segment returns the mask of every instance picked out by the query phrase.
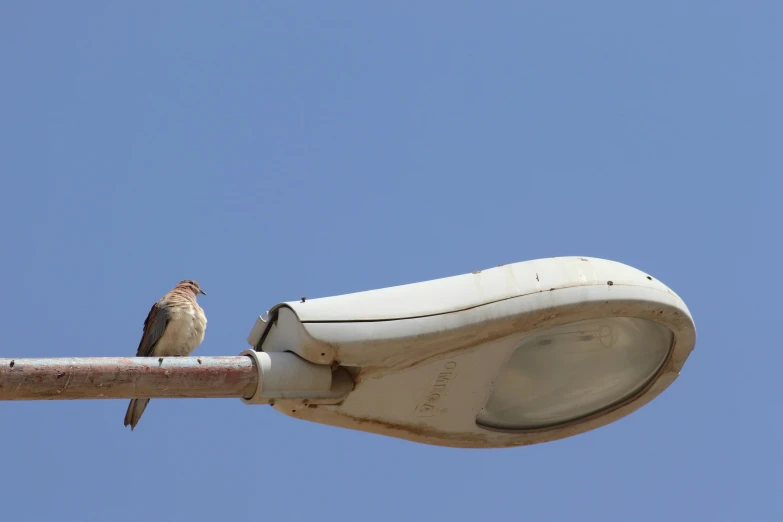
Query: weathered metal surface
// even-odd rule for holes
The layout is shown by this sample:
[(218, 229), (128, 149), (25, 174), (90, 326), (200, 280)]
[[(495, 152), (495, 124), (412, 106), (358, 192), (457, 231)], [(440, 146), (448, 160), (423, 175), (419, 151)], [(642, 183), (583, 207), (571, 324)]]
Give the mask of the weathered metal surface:
[(248, 356), (223, 356), (219, 357), (195, 357), (65, 358), (32, 358), (0, 359), (0, 400), (43, 400), (161, 398), (244, 398), (252, 396), (258, 385), (258, 372), (254, 361)]

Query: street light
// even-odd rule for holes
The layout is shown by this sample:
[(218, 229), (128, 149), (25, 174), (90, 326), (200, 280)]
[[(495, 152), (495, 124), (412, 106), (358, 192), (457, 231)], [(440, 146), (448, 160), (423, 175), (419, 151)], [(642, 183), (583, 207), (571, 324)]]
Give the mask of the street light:
[(623, 264), (595, 258), (567, 257), (523, 262), (432, 281), (333, 297), (278, 304), (257, 321), (247, 341), (255, 348), (242, 353), (255, 359), (260, 378), (254, 395), (243, 399), (247, 404), (271, 404), (277, 411), (300, 419), (436, 445), (458, 447), (508, 447), (549, 441), (581, 433), (617, 420), (646, 404), (674, 381), (695, 344), (695, 327), (686, 305), (673, 291), (647, 274)]
[(120, 398), (238, 397), (248, 404), (268, 404), (284, 414), (305, 420), (441, 446), (484, 448), (517, 446), (556, 440), (600, 427), (631, 413), (657, 396), (675, 380), (695, 344), (695, 326), (685, 303), (664, 284), (629, 266), (597, 258), (568, 257), (534, 260), (431, 281), (333, 297), (278, 304), (257, 320), (247, 340), (252, 348), (235, 357), (0, 359), (0, 400), (46, 400)]

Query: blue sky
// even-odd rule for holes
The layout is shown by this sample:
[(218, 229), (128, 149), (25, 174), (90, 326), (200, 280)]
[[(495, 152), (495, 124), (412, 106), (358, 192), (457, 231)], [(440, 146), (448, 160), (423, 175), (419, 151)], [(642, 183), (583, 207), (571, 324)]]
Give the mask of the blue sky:
[(199, 355), (238, 355), (257, 316), (279, 301), (339, 294), (448, 276), (511, 262), (568, 254), (601, 257), (632, 265), (660, 279), (682, 296), (697, 322), (697, 346), (676, 383), (649, 405), (616, 423), (576, 437), (542, 445), (506, 450), (451, 450), (303, 422), (236, 400), (155, 400), (133, 434), (122, 426), (127, 401), (0, 403), (0, 499), (4, 520), (260, 520), (431, 521), (435, 520), (776, 521), (783, 517), (783, 419), (780, 412), (780, 294), (783, 85), (780, 2), (658, 2), (643, 6), (628, 3), (474, 2), (169, 2), (4, 2), (0, 7), (0, 197), (2, 298), (0, 302), (0, 357), (110, 356), (134, 355), (149, 306), (181, 278), (196, 278), (210, 295), (201, 299), (210, 321)]

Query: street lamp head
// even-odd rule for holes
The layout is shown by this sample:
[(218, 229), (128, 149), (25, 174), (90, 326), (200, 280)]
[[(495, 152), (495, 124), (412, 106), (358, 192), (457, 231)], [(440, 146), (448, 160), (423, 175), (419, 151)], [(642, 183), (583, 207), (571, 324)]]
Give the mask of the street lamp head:
[(578, 434), (617, 420), (652, 400), (673, 382), (695, 344), (695, 327), (687, 307), (675, 293), (651, 276), (623, 264), (595, 258), (567, 257), (523, 262), (449, 278), (346, 295), (278, 304), (256, 323), (248, 339), (254, 349), (248, 351), (266, 370), (266, 382), (247, 403), (272, 403), (276, 410), (297, 418), (431, 444), (456, 447), (508, 447), (544, 442)]

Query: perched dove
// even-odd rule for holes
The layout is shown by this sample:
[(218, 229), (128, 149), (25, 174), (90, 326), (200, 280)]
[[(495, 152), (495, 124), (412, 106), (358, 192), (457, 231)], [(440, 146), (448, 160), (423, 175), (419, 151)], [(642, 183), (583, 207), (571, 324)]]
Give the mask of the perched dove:
[[(198, 304), (196, 298), (198, 294), (207, 295), (194, 280), (183, 280), (157, 302), (152, 307), (145, 321), (143, 333), (136, 355), (142, 357), (153, 356), (157, 357), (168, 356), (187, 356), (199, 346), (204, 338), (207, 320), (203, 310)], [(150, 399), (144, 398), (131, 399), (123, 424), (134, 429), (143, 413)]]

